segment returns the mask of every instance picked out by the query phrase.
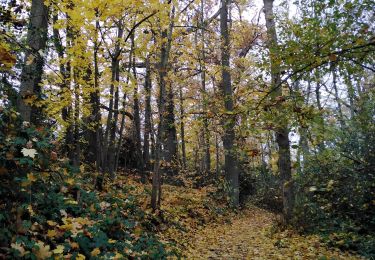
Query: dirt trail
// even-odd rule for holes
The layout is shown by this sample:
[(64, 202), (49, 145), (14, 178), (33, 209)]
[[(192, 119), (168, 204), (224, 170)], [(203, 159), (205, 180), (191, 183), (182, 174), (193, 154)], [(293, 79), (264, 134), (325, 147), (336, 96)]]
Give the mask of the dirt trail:
[(342, 252), (337, 249), (329, 249), (319, 242), (319, 238), (315, 236), (301, 236), (289, 231), (285, 231), (281, 233), (271, 234), (272, 224), (275, 218), (272, 213), (256, 208), (252, 208), (236, 216), (231, 223), (220, 225), (213, 225), (207, 226), (195, 234), (188, 252), (188, 259), (281, 259), (361, 259), (360, 257), (352, 255), (346, 252)]

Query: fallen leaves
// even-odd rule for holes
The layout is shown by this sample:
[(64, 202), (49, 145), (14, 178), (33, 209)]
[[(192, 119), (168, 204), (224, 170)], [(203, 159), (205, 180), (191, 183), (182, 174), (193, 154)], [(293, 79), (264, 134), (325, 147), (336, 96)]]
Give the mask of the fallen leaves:
[(273, 225), (274, 217), (272, 213), (256, 208), (251, 208), (236, 216), (231, 223), (223, 225), (212, 224), (197, 232), (192, 240), (194, 242), (188, 247), (187, 256), (188, 259), (362, 259), (358, 256), (346, 252), (342, 252), (337, 249), (331, 249), (322, 244), (318, 236), (301, 236), (289, 230), (272, 234), (269, 231)]
[(90, 254), (91, 254), (91, 256), (95, 257), (99, 255), (101, 252), (99, 248), (96, 248), (92, 250)]
[(35, 156), (37, 153), (38, 152), (34, 149), (23, 148), (21, 151), (24, 156), (26, 157), (35, 158)]
[(50, 247), (49, 245), (45, 245), (45, 243), (41, 241), (39, 241), (36, 243), (36, 247), (33, 248), (33, 252), (37, 258), (38, 260), (42, 260), (48, 258), (52, 256), (52, 252), (50, 251)]
[(22, 244), (16, 243), (12, 243), (11, 246), (11, 248), (16, 249), (14, 250), (18, 251), (20, 257), (22, 257), (26, 254), (26, 250), (24, 248)]

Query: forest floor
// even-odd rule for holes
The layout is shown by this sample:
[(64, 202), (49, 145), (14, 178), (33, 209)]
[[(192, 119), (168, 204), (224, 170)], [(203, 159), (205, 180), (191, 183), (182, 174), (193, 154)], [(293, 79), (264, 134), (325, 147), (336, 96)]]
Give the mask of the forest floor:
[(276, 215), (268, 211), (254, 206), (250, 206), (235, 213), (226, 213), (218, 210), (223, 205), (219, 202), (215, 207), (212, 203), (213, 188), (195, 189), (163, 185), (163, 193), (164, 191), (162, 210), (164, 217), (172, 219), (171, 224), (167, 224), (161, 228), (159, 235), (166, 240), (175, 243), (184, 259), (286, 259), (364, 259), (349, 252), (344, 252), (336, 248), (330, 248), (325, 245), (318, 236), (302, 236), (291, 230), (280, 231), (277, 227)]
[(329, 248), (324, 245), (317, 236), (302, 236), (297, 234), (290, 230), (272, 233), (275, 218), (273, 213), (255, 207), (245, 210), (237, 215), (230, 223), (222, 225), (218, 224), (213, 224), (204, 228), (195, 235), (187, 255), (189, 259), (361, 259), (361, 258), (347, 252), (343, 252), (338, 249)]

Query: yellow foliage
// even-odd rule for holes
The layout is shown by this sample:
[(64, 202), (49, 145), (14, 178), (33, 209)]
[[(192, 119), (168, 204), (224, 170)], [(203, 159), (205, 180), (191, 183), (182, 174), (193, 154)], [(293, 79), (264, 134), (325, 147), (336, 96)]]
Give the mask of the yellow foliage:
[(91, 256), (95, 257), (99, 255), (101, 252), (99, 248), (94, 248), (96, 249), (92, 250), (90, 254), (91, 254)]
[(42, 260), (48, 258), (52, 256), (52, 252), (50, 251), (50, 247), (49, 245), (45, 245), (44, 243), (45, 242), (39, 241), (36, 243), (37, 247), (33, 249), (33, 252), (36, 256), (38, 260)]

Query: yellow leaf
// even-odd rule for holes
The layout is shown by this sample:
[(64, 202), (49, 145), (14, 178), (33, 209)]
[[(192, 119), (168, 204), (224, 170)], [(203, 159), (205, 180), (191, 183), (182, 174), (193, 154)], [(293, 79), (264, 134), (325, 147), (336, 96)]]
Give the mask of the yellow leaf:
[(48, 230), (47, 235), (47, 237), (52, 238), (54, 238), (57, 234), (58, 233), (54, 230)]
[(95, 248), (95, 249), (91, 251), (91, 256), (95, 257), (99, 255), (101, 252), (99, 248)]
[(64, 246), (62, 245), (58, 245), (53, 251), (54, 254), (62, 254), (64, 251)]
[(48, 219), (47, 224), (51, 226), (56, 226), (57, 224), (57, 223), (51, 220), (49, 220)]
[(67, 199), (66, 204), (76, 205), (79, 203), (77, 201), (73, 200), (68, 200)]
[(78, 249), (79, 248), (79, 244), (75, 242), (71, 242), (73, 243), (70, 243), (71, 248), (74, 249)]
[(33, 253), (34, 253), (38, 260), (42, 260), (51, 257), (52, 253), (50, 250), (50, 246), (49, 245), (45, 245), (44, 242), (40, 241), (39, 240), (36, 244), (37, 246), (38, 247), (33, 249)]
[(32, 205), (29, 205), (27, 208), (30, 215), (33, 216), (35, 215), (35, 212), (33, 210)]
[(121, 254), (117, 252), (116, 252), (115, 256), (112, 258), (116, 260), (120, 259), (124, 259), (124, 256)]
[(108, 243), (116, 243), (117, 240), (110, 239), (109, 238)]
[(74, 183), (75, 182), (73, 178), (68, 178), (65, 182), (70, 185), (73, 185)]
[(85, 260), (85, 256), (81, 254), (79, 254), (76, 256), (76, 260)]
[(26, 63), (26, 65), (31, 65), (33, 62), (35, 58), (33, 55), (29, 55), (27, 58)]
[(136, 236), (140, 236), (142, 233), (142, 228), (138, 226), (138, 227), (135, 228), (134, 233)]
[(37, 180), (37, 178), (32, 174), (34, 173), (30, 173), (28, 174), (27, 175), (27, 179), (31, 182), (33, 182)]

